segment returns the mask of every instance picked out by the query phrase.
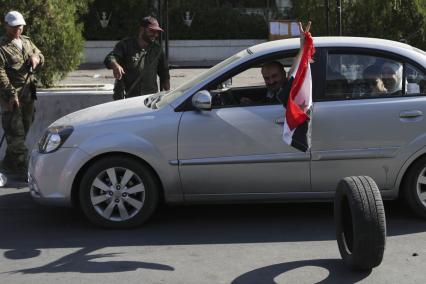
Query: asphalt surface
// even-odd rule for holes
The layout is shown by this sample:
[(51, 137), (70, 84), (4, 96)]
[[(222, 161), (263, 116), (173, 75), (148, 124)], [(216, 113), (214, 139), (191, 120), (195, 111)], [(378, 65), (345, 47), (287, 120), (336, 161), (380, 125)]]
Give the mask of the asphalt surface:
[(142, 227), (131, 230), (107, 230), (94, 227), (76, 210), (68, 208), (44, 207), (35, 203), (31, 198), (27, 188), (12, 181), (7, 188), (0, 188), (0, 283), (115, 283), (119, 282), (138, 283), (336, 283), (424, 283), (426, 276), (426, 221), (417, 218), (405, 209), (405, 205), (399, 202), (385, 202), (388, 236), (384, 259), (381, 265), (370, 272), (352, 272), (347, 269), (340, 258), (335, 238), (332, 205), (319, 203), (289, 204), (161, 206), (151, 220)]
[[(74, 85), (97, 84), (114, 84), (114, 79), (112, 74), (112, 70), (108, 70), (101, 65), (93, 65), (89, 67), (91, 68), (84, 67), (69, 73), (64, 79), (58, 82), (58, 85)], [(175, 88), (183, 83), (197, 75), (207, 69), (203, 68), (190, 69), (171, 69), (170, 74), (171, 88)]]
[[(103, 84), (114, 84), (114, 79), (112, 74), (112, 70), (109, 70), (100, 65), (93, 65), (88, 68), (82, 68), (69, 73), (66, 78), (57, 83), (60, 85), (85, 85), (96, 84), (94, 85)], [(177, 87), (198, 75), (208, 69), (204, 68), (181, 68), (179, 69), (170, 69), (170, 78), (171, 88), (173, 89)], [(261, 75), (260, 68), (252, 68), (241, 73), (233, 78), (232, 86), (235, 87), (253, 85), (263, 84), (263, 80)]]

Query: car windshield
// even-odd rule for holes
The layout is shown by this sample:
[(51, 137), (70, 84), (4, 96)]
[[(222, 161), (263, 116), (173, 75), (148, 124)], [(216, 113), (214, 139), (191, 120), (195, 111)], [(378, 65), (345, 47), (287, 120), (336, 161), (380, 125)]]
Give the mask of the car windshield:
[(249, 56), (249, 52), (246, 50), (244, 50), (232, 56), (221, 62), (185, 83), (181, 85), (175, 89), (170, 91), (170, 92), (159, 94), (158, 98), (155, 98), (155, 102), (153, 105), (154, 108), (160, 108), (167, 104), (171, 103), (173, 101), (184, 94), (188, 90), (200, 82), (204, 80), (219, 70), (234, 62), (242, 57)]

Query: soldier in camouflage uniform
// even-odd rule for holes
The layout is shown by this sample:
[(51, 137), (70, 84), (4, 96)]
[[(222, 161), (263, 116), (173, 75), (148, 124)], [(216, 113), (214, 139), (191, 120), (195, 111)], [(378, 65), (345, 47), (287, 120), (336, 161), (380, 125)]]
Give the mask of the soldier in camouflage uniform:
[(2, 164), (3, 168), (7, 169), (22, 176), (26, 176), (27, 160), (28, 151), (25, 145), (25, 139), (34, 117), (35, 84), (31, 73), (30, 72), (30, 67), (34, 69), (44, 63), (44, 58), (40, 51), (32, 42), (28, 37), (22, 35), (24, 25), (26, 24), (23, 17), (19, 12), (11, 11), (5, 15), (5, 28), (6, 32), (4, 36), (0, 38), (0, 103), (2, 111), (2, 123), (7, 143), (6, 154)]
[(157, 73), (160, 79), (160, 90), (170, 90), (170, 78), (168, 64), (161, 46), (155, 41), (159, 34), (162, 30), (155, 18), (149, 16), (143, 18), (140, 24), (138, 37), (128, 38), (124, 39), (117, 43), (113, 51), (108, 54), (103, 62), (108, 69), (113, 69), (113, 74), (116, 80), (116, 86), (114, 92), (114, 99), (122, 99), (124, 94), (116, 91), (121, 87), (125, 89), (126, 97), (130, 97), (154, 93), (158, 92), (157, 77)]

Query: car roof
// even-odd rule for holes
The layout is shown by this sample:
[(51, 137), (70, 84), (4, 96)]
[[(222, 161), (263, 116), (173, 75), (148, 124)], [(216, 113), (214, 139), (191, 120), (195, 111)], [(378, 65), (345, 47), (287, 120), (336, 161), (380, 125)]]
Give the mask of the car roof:
[[(343, 47), (376, 49), (403, 55), (408, 57), (420, 63), (426, 67), (426, 52), (403, 43), (390, 40), (374, 38), (360, 37), (314, 37), (314, 45), (317, 47)], [(300, 41), (299, 38), (293, 38), (289, 39), (286, 39), (271, 41), (250, 47), (249, 49), (252, 53), (260, 55), (261, 54), (281, 51), (284, 49), (298, 49), (300, 45)]]

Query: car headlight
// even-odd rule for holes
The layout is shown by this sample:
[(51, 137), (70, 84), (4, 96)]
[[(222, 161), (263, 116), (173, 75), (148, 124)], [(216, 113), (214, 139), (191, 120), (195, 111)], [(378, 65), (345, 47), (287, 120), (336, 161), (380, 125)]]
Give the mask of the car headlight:
[(50, 153), (56, 151), (66, 140), (71, 134), (73, 132), (74, 128), (71, 126), (56, 126), (54, 127), (49, 127), (41, 138), (38, 143), (39, 152), (42, 153)]

